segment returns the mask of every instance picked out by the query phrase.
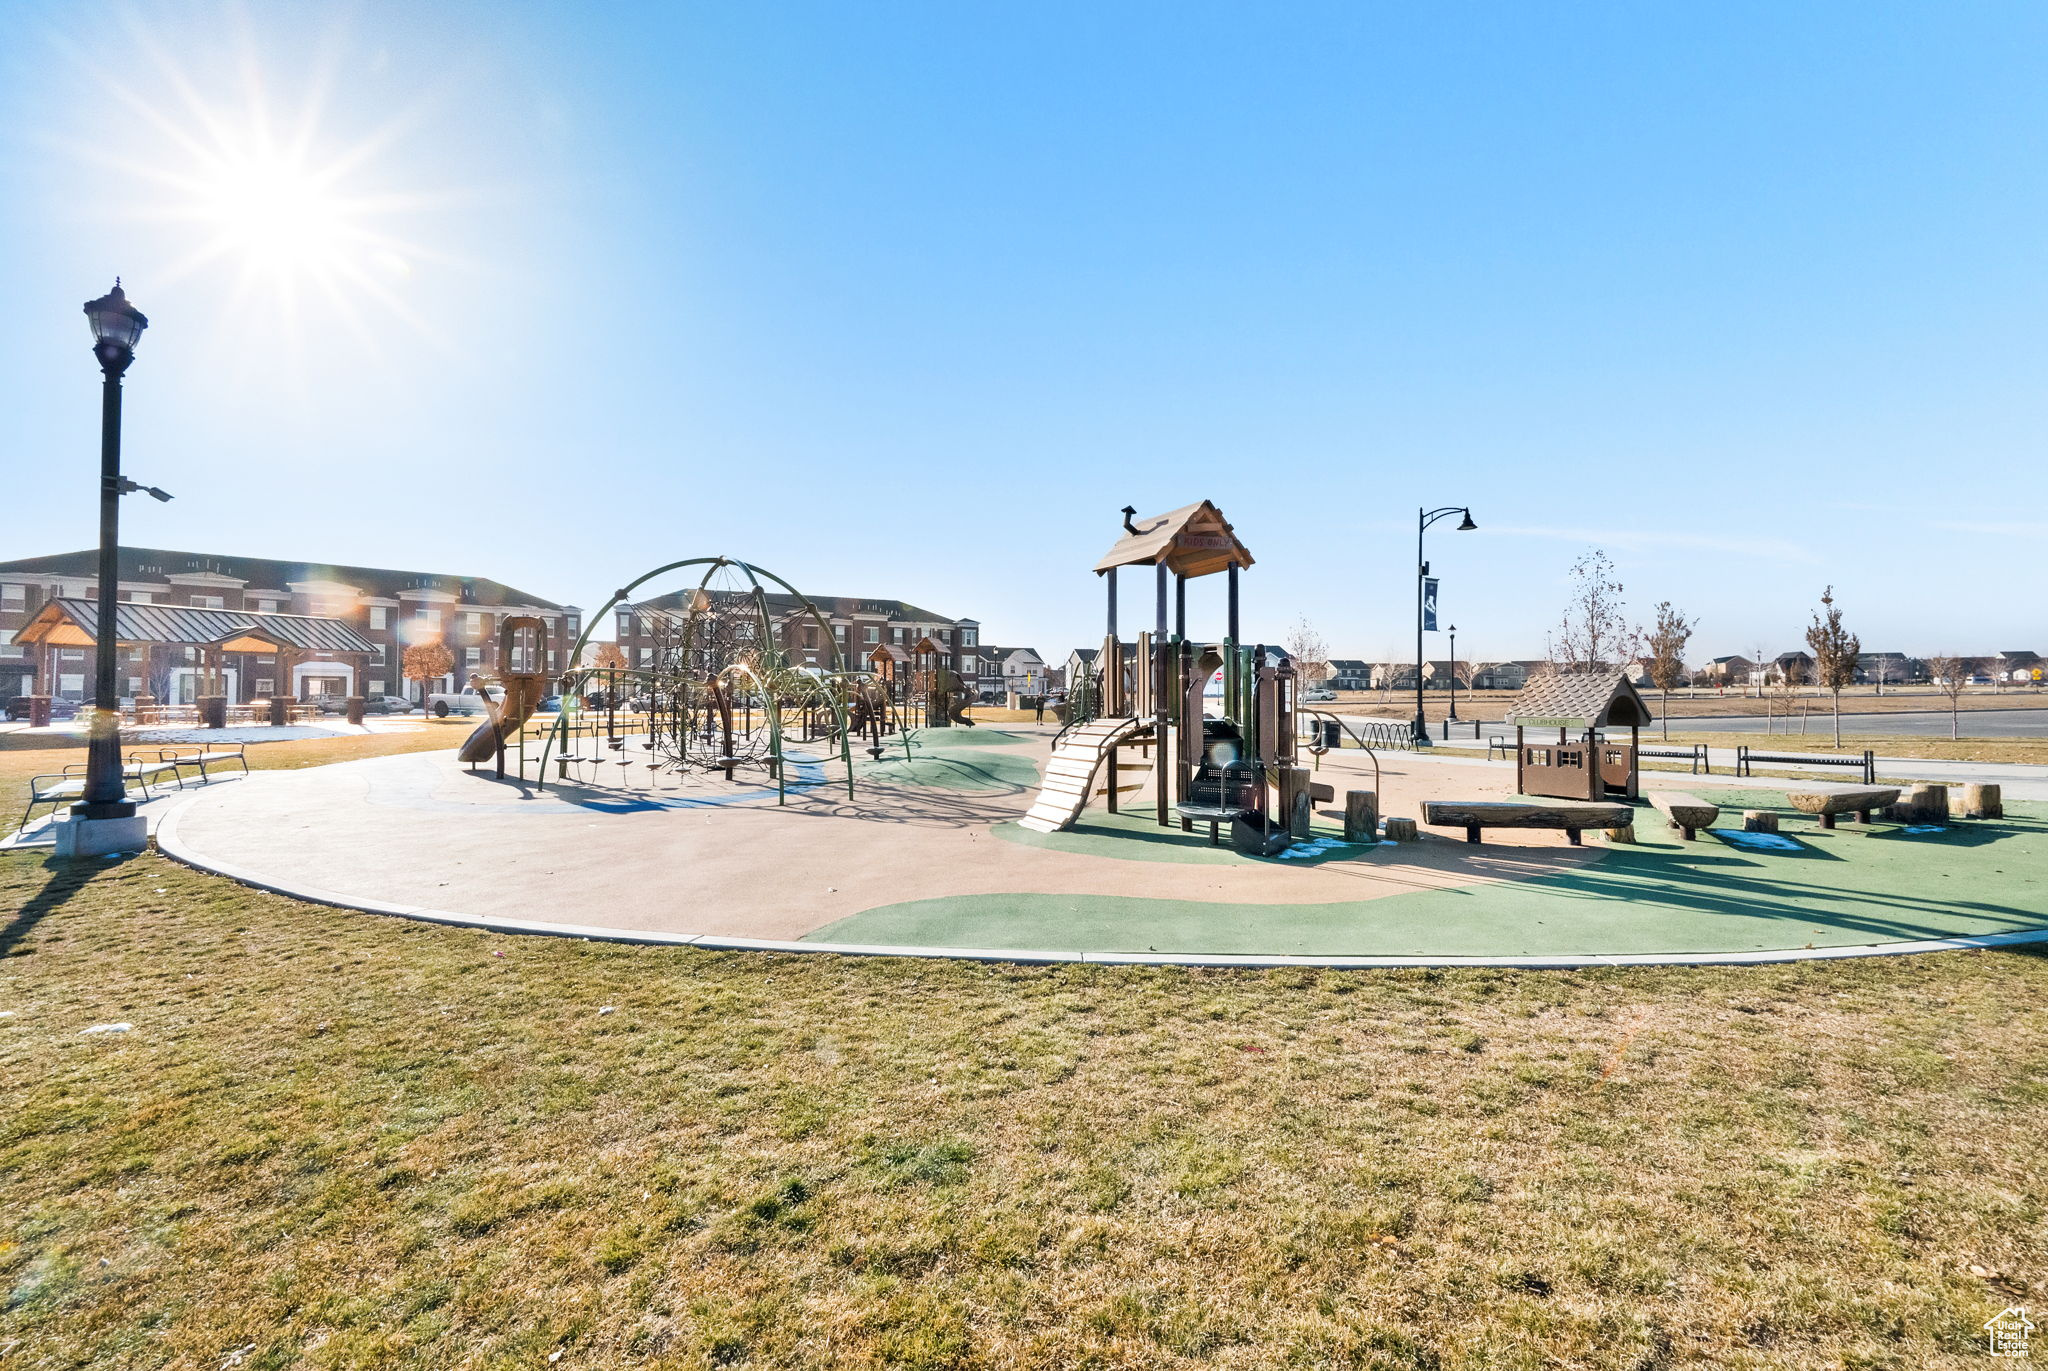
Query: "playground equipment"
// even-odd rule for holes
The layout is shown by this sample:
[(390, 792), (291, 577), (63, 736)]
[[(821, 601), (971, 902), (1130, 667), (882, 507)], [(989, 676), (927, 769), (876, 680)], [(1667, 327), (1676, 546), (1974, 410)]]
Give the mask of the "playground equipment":
[(500, 626), (499, 661), (505, 665), (495, 678), (502, 687), (502, 697), (494, 699), (483, 676), (473, 676), (470, 683), (485, 703), (487, 722), (475, 729), (460, 749), (459, 759), (470, 766), (494, 757), (499, 778), (504, 776), (507, 739), (519, 739), (546, 692), (546, 628), (540, 619), (526, 615), (506, 618)]
[[(1506, 717), (1516, 728), (1517, 792), (1527, 795), (1595, 801), (1638, 797), (1638, 730), (1651, 722), (1651, 713), (1623, 671), (1562, 672), (1535, 678), (1518, 693)], [(1528, 743), (1525, 728), (1557, 729), (1556, 742)], [(1628, 726), (1631, 735), (1627, 744), (1603, 736), (1601, 730)]]
[[(1107, 584), (1107, 631), (1097, 661), (1072, 685), (1067, 722), (1056, 738), (1044, 786), (1021, 824), (1041, 832), (1059, 831), (1076, 822), (1090, 799), (1101, 796), (1110, 812), (1119, 812), (1122, 796), (1150, 787), (1157, 824), (1208, 822), (1213, 840), (1221, 823), (1230, 822), (1237, 845), (1265, 852), (1284, 845), (1294, 821), (1294, 793), (1332, 799), (1328, 787), (1311, 787), (1296, 767), (1296, 681), (1291, 663), (1262, 645), (1244, 646), (1239, 639), (1239, 573), (1254, 561), (1218, 508), (1206, 500), (1142, 521), (1126, 506), (1123, 534), (1094, 568)], [(1222, 644), (1195, 644), (1186, 637), (1186, 582), (1220, 572), (1226, 576), (1227, 630)], [(1154, 626), (1126, 645), (1119, 636), (1119, 571), (1129, 565), (1155, 568)], [(1221, 676), (1221, 718), (1205, 718), (1204, 703), (1209, 684)], [(1287, 801), (1278, 824), (1269, 816), (1271, 797), (1285, 787)]]
[[(473, 764), (496, 755), (500, 777), (515, 746), (519, 777), (546, 788), (552, 763), (555, 780), (682, 783), (694, 772), (736, 782), (746, 770), (775, 785), (778, 803), (786, 802), (794, 762), (814, 763), (835, 754), (845, 767), (847, 796), (855, 794), (851, 750), (856, 737), (904, 733), (907, 724), (883, 683), (867, 672), (848, 670), (830, 624), (814, 604), (783, 579), (753, 564), (721, 556), (684, 559), (656, 568), (619, 589), (588, 621), (569, 658), (580, 663), (596, 625), (648, 581), (686, 568), (703, 567), (701, 578), (674, 609), (637, 609), (651, 642), (638, 665), (573, 666), (559, 675), (562, 712), (538, 738), (526, 728), (545, 691), (541, 639), (515, 636), (534, 620), (508, 620), (503, 642), (502, 700), (490, 703), (491, 717), (465, 744), (460, 758)], [(821, 744), (825, 757), (792, 757), (790, 742)], [(785, 592), (770, 606), (768, 583)], [(486, 677), (474, 680), (488, 700)]]

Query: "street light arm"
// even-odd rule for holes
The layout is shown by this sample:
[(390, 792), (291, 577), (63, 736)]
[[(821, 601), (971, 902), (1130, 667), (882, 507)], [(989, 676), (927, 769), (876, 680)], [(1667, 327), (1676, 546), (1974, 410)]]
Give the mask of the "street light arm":
[(1464, 514), (1468, 519), (1470, 514), (1469, 507), (1447, 506), (1421, 514), (1421, 527), (1425, 529), (1441, 519), (1455, 513)]

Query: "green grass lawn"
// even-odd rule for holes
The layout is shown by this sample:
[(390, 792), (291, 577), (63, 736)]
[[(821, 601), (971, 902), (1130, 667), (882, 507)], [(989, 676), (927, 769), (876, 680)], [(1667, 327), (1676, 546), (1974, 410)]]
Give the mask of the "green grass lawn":
[(2048, 959), (1997, 952), (1737, 970), (1321, 973), (1009, 966), (715, 953), (479, 934), (298, 905), (149, 857), (64, 868), (18, 853), (0, 860), (0, 1256), (0, 1364), (42, 1367), (988, 1367), (1760, 1368), (1977, 1366), (1979, 1321), (2048, 1293), (2041, 1177), (2048, 1159)]

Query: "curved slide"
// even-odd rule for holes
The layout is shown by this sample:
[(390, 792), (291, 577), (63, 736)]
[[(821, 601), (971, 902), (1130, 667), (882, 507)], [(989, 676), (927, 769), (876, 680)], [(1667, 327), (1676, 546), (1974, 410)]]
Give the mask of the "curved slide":
[(475, 729), (462, 746), (458, 755), (461, 763), (474, 764), (495, 758), (501, 738), (514, 739), (536, 711), (542, 693), (538, 688), (530, 689), (507, 689), (504, 701), (488, 706), (493, 716)]
[(1056, 832), (1070, 827), (1079, 817), (1093, 791), (1097, 772), (1114, 747), (1126, 738), (1153, 725), (1149, 718), (1114, 717), (1099, 719), (1069, 731), (1051, 754), (1042, 788), (1020, 825), (1040, 832)]

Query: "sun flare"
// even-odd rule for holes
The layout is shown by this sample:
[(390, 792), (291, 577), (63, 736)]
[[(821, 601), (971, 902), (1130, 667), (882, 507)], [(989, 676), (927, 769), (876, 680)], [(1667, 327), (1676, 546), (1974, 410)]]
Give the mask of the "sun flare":
[(362, 242), (348, 202), (333, 192), (329, 180), (297, 159), (265, 151), (248, 155), (225, 157), (192, 182), (194, 215), (216, 234), (215, 245), (250, 268), (278, 275), (310, 270), (332, 270), (349, 264), (355, 249), (371, 249), (372, 245)]

